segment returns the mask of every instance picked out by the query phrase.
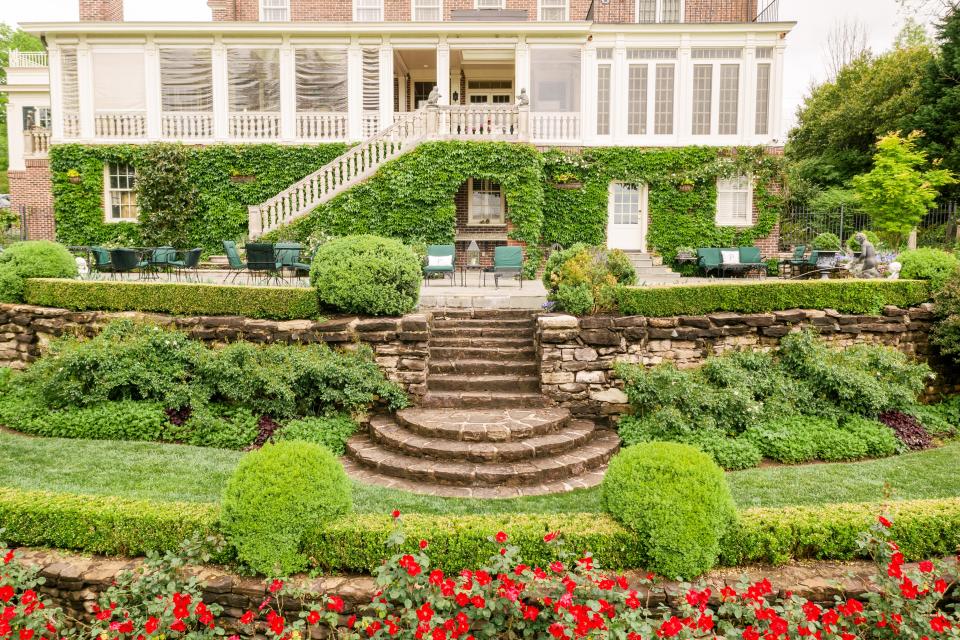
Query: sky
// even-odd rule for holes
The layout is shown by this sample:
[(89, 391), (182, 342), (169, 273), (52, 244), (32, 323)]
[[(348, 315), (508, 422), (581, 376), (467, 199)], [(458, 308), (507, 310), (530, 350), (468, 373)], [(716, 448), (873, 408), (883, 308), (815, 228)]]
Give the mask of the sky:
[[(798, 21), (798, 25), (788, 37), (784, 93), (785, 132), (793, 125), (796, 108), (802, 101), (812, 82), (822, 81), (826, 77), (825, 46), (826, 36), (833, 24), (848, 17), (858, 19), (866, 25), (871, 47), (876, 52), (888, 49), (902, 25), (905, 17), (894, 0), (781, 0), (781, 19)], [(0, 0), (0, 22), (11, 24), (30, 21), (76, 21), (78, 0)], [(125, 14), (127, 20), (209, 20), (210, 14), (205, 0), (125, 0)]]

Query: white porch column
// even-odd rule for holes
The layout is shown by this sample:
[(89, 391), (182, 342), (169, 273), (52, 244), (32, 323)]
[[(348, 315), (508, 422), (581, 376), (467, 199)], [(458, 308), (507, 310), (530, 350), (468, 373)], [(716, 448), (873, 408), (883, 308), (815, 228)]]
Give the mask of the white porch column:
[(738, 130), (742, 140), (752, 140), (756, 138), (757, 71), (756, 48), (751, 34), (748, 38), (748, 44), (744, 52), (744, 60), (743, 77), (741, 91), (741, 100), (740, 119)]
[(214, 138), (218, 141), (225, 141), (228, 137), (229, 103), (227, 60), (227, 49), (218, 36), (211, 49), (212, 69), (212, 86)]
[(363, 53), (359, 43), (355, 41), (348, 46), (347, 55), (348, 99), (348, 136), (351, 141), (364, 140), (363, 131)]
[(523, 38), (515, 45), (515, 74), (514, 91), (515, 97), (519, 96), (522, 90), (526, 90), (529, 99), (531, 95), (531, 77), (530, 54), (529, 46)]
[(64, 138), (64, 119), (63, 96), (61, 85), (62, 73), (62, 60), (59, 46), (53, 44), (49, 47), (48, 58), (50, 85), (51, 113), (52, 123), (52, 144), (60, 143)]
[(393, 123), (394, 105), (394, 48), (386, 41), (380, 48), (379, 53), (379, 98), (380, 130), (386, 129)]
[(783, 107), (785, 43), (781, 38), (775, 48), (772, 69), (772, 88), (770, 100), (771, 119), (769, 139), (778, 141), (782, 144), (784, 139), (783, 122)]
[(595, 140), (597, 133), (597, 99), (598, 91), (596, 48), (591, 40), (584, 44), (581, 54), (581, 99), (580, 103), (581, 119), (581, 138), (584, 143), (589, 144)]
[(675, 115), (677, 119), (675, 129), (677, 139), (682, 143), (691, 139), (692, 127), (692, 79), (693, 75), (692, 62), (692, 48), (689, 34), (684, 34), (682, 37), (677, 68), (676, 89), (676, 103)]
[(95, 125), (92, 62), (90, 46), (83, 40), (77, 47), (77, 59), (78, 71), (77, 75), (78, 87), (80, 131), (80, 139), (88, 141), (94, 139)]
[[(616, 145), (624, 140), (628, 129), (627, 85), (628, 79), (628, 70), (625, 45), (622, 35), (618, 35), (614, 46), (611, 73), (611, 129), (612, 139)], [(653, 71), (655, 75), (655, 66)]]
[(450, 105), (450, 50), (449, 46), (445, 40), (441, 40), (437, 45), (436, 64), (437, 85), (439, 94), (438, 105)]
[(162, 94), (159, 49), (152, 37), (148, 36), (144, 52), (145, 76), (146, 118), (147, 136), (148, 140), (160, 140), (161, 134)]
[(279, 50), (280, 74), (280, 98), (281, 120), (281, 137), (284, 141), (291, 142), (296, 138), (296, 124), (295, 61), (294, 49), (290, 43), (289, 38), (285, 36)]
[(23, 106), (18, 99), (18, 95), (14, 93), (10, 97), (7, 107), (7, 131), (9, 170), (16, 171), (25, 169), (25, 138), (23, 118)]

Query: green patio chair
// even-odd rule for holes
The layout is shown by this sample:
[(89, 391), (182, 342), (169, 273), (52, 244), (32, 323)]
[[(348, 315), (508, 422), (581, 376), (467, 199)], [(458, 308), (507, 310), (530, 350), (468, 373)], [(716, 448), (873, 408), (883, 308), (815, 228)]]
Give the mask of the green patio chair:
[(698, 265), (703, 272), (704, 276), (708, 276), (712, 273), (716, 273), (720, 271), (722, 260), (721, 253), (719, 248), (697, 248)]
[(222, 244), (224, 250), (228, 261), (228, 272), (224, 279), (225, 284), (228, 280), (235, 281), (238, 275), (247, 270), (246, 264), (241, 258), (235, 242), (224, 240)]
[(310, 270), (310, 264), (302, 261), (301, 256), (303, 249), (302, 244), (291, 242), (282, 242), (275, 245), (277, 260), (281, 263), (282, 267), (293, 271), (295, 277), (305, 277), (309, 276)]
[(282, 270), (283, 265), (277, 259), (274, 243), (246, 243), (247, 270), (253, 275), (259, 273), (264, 275), (266, 284), (268, 284), (275, 279), (281, 284), (283, 284)]
[(199, 281), (199, 274), (198, 267), (202, 252), (202, 248), (195, 248), (185, 252), (183, 260), (173, 260), (169, 262), (169, 266), (175, 270), (178, 282), (182, 274), (185, 280), (189, 281), (189, 277), (192, 273), (196, 281)]
[(145, 268), (150, 264), (146, 261), (141, 259), (141, 253), (133, 249), (119, 248), (110, 251), (110, 261), (113, 265), (112, 274), (121, 276), (126, 273), (132, 273)]
[(91, 273), (105, 274), (106, 273), (113, 274), (113, 264), (112, 264), (109, 250), (99, 246), (91, 246), (91, 252), (93, 256), (93, 260), (91, 266)]
[(523, 280), (522, 276), (523, 256), (522, 248), (518, 246), (501, 246), (494, 249), (494, 265), (493, 270), (494, 276), (495, 288), (499, 287), (499, 278), (503, 276), (518, 276), (521, 289)]
[(427, 263), (424, 267), (425, 279), (428, 285), (432, 275), (439, 274), (443, 277), (450, 276), (451, 282), (451, 286), (455, 286), (455, 245), (429, 245), (427, 248)]
[(156, 247), (149, 255), (147, 260), (148, 264), (148, 270), (154, 273), (160, 272), (161, 270), (169, 272), (172, 267), (171, 263), (177, 260), (177, 251), (171, 246)]
[(765, 276), (768, 263), (763, 259), (760, 248), (753, 246), (739, 247), (739, 256), (743, 272), (746, 273), (762, 269)]
[(786, 261), (789, 265), (797, 267), (802, 266), (805, 262), (805, 258), (807, 247), (806, 245), (797, 245), (794, 249), (793, 255)]

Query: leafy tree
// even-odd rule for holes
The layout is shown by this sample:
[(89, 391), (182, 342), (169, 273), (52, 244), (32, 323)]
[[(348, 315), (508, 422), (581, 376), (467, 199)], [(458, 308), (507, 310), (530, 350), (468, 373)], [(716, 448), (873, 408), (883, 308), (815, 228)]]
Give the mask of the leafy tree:
[(905, 138), (895, 133), (882, 137), (877, 143), (877, 152), (874, 159), (874, 167), (870, 172), (852, 179), (853, 185), (865, 210), (871, 215), (874, 229), (887, 235), (894, 246), (900, 246), (907, 235), (916, 227), (938, 198), (938, 187), (956, 183), (956, 179), (951, 171), (940, 167), (942, 161), (936, 160), (931, 164), (925, 151), (917, 149), (917, 143), (922, 134), (914, 131)]
[[(37, 38), (20, 30), (0, 22), (0, 84), (6, 84), (6, 74), (5, 70), (9, 62), (9, 50), (32, 51), (42, 51), (44, 47), (41, 41)], [(6, 124), (6, 108), (8, 99), (6, 93), (0, 93), (0, 123)]]

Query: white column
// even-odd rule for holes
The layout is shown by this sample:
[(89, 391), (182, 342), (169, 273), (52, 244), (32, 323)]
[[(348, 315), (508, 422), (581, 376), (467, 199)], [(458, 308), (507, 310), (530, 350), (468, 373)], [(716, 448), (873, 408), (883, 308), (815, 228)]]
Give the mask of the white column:
[(581, 140), (588, 144), (595, 140), (597, 129), (597, 96), (598, 92), (597, 69), (596, 49), (592, 41), (585, 43), (581, 53), (581, 99), (580, 103), (581, 119)]
[(78, 71), (77, 75), (79, 104), (80, 138), (88, 141), (93, 139), (95, 130), (94, 121), (95, 116), (94, 111), (92, 62), (90, 47), (86, 42), (81, 42), (77, 49), (77, 57)]
[(59, 46), (51, 44), (48, 52), (49, 78), (52, 125), (52, 144), (60, 143), (64, 137), (64, 120), (63, 97), (61, 84), (62, 74), (62, 60)]
[(152, 36), (148, 36), (144, 53), (144, 60), (145, 68), (144, 74), (145, 87), (147, 139), (152, 140), (157, 140), (161, 138), (161, 128), (162, 96), (159, 48), (153, 40)]
[(399, 109), (400, 112), (405, 112), (408, 110), (407, 105), (407, 79), (405, 75), (402, 74), (398, 79), (398, 87)]
[(287, 142), (292, 142), (296, 137), (296, 127), (295, 58), (294, 50), (287, 36), (280, 47), (279, 55), (280, 69), (280, 82), (281, 138)]
[(437, 45), (436, 64), (437, 85), (439, 94), (439, 105), (450, 105), (450, 49), (445, 40), (441, 40)]
[(522, 39), (515, 45), (515, 70), (514, 91), (515, 97), (520, 95), (521, 91), (525, 89), (529, 99), (532, 93), (531, 81), (530, 49), (526, 41)]
[(771, 119), (769, 140), (778, 140), (782, 144), (784, 139), (783, 122), (784, 61), (785, 47), (785, 42), (781, 39), (775, 48), (772, 69), (772, 87), (770, 101)]
[(17, 94), (13, 94), (7, 106), (7, 130), (9, 171), (25, 170), (25, 138), (23, 118), (23, 105), (19, 102)]
[(393, 123), (394, 105), (394, 49), (389, 43), (385, 43), (380, 46), (379, 57), (379, 74), (380, 84), (379, 97), (380, 129), (382, 130), (388, 127)]
[(356, 141), (364, 139), (363, 132), (363, 56), (362, 49), (358, 42), (354, 41), (349, 45), (347, 55), (348, 97), (348, 136), (351, 141)]
[(744, 51), (745, 57), (742, 72), (740, 121), (738, 127), (740, 138), (746, 143), (755, 139), (756, 135), (756, 108), (757, 74), (756, 48), (751, 34), (748, 38), (748, 44)]
[(211, 53), (212, 65), (212, 83), (214, 136), (217, 141), (225, 141), (228, 137), (229, 103), (228, 76), (227, 68), (228, 64), (226, 47), (218, 37), (212, 47)]
[(611, 72), (611, 133), (614, 144), (622, 144), (627, 135), (628, 111), (627, 105), (628, 101), (627, 91), (628, 77), (628, 66), (626, 56), (626, 48), (622, 36), (618, 36), (614, 47)]
[(675, 130), (677, 141), (682, 142), (690, 140), (692, 128), (692, 80), (693, 76), (691, 43), (689, 34), (684, 34), (682, 38), (678, 61), (675, 93), (676, 97), (675, 112)]

